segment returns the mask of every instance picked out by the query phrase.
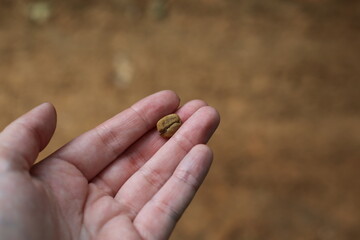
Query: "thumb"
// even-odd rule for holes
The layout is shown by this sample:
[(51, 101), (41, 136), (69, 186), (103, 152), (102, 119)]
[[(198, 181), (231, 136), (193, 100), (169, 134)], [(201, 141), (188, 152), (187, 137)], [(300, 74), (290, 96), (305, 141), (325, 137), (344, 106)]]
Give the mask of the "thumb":
[(0, 171), (18, 169), (24, 169), (29, 170), (36, 159), (40, 151), (44, 149), (49, 142), (55, 130), (56, 124), (56, 112), (52, 104), (48, 103), (43, 103), (17, 119), (5, 128), (0, 134)]

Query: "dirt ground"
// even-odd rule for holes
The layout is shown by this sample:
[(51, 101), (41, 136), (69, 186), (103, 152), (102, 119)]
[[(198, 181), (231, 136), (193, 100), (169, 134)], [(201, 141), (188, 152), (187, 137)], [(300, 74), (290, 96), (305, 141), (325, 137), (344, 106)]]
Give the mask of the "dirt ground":
[(215, 153), (215, 160), (207, 179), (170, 239), (243, 240), (316, 239), (360, 239), (360, 66), (360, 1), (338, 0), (181, 0), (164, 3), (160, 0), (65, 1), (55, 0), (44, 2), (0, 0), (0, 129), (18, 116), (41, 102), (51, 101), (58, 111), (58, 126), (53, 140), (40, 158), (45, 156), (79, 134), (91, 128), (127, 107), (138, 99), (161, 89), (172, 89), (178, 93), (183, 103), (194, 98), (203, 99), (218, 109), (222, 118), (221, 126), (210, 143)]

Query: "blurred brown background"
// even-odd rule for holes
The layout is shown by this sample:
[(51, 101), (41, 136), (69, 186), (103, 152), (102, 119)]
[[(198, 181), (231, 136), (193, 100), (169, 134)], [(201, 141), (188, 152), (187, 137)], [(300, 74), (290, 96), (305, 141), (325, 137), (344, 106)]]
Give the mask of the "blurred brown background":
[(44, 1), (0, 0), (0, 129), (21, 114), (44, 101), (51, 101), (58, 110), (58, 126), (54, 138), (42, 157), (56, 149), (74, 137), (100, 123), (146, 95), (162, 89), (173, 89), (181, 96), (182, 103), (195, 98), (203, 99), (218, 109), (223, 119), (219, 129), (210, 143), (215, 153), (215, 161), (209, 175), (192, 204), (179, 223), (171, 239), (206, 239), (210, 240), (235, 239), (253, 240), (262, 239), (360, 239), (360, 80), (360, 2), (348, 0), (181, 0), (174, 1), (154, 0), (114, 0), (110, 1), (58, 0)]

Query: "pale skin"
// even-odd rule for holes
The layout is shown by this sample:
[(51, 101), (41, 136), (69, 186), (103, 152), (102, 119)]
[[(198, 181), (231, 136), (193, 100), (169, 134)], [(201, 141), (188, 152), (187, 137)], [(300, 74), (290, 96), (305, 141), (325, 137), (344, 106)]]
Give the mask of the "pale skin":
[[(39, 163), (34, 163), (40, 151), (44, 149), (52, 137), (56, 124), (56, 113), (54, 107), (48, 103), (40, 105), (13, 122), (0, 133), (0, 235), (2, 240), (84, 239), (110, 240), (121, 239), (131, 240), (146, 239), (168, 239), (176, 224), (205, 178), (212, 161), (212, 153), (209, 147), (205, 145), (219, 124), (219, 116), (216, 110), (200, 100), (193, 100), (179, 108), (179, 99), (173, 91), (162, 91), (142, 99), (129, 108), (91, 130), (81, 135), (62, 147)], [(161, 137), (154, 127), (160, 118), (175, 111), (184, 123), (174, 136), (168, 140)]]

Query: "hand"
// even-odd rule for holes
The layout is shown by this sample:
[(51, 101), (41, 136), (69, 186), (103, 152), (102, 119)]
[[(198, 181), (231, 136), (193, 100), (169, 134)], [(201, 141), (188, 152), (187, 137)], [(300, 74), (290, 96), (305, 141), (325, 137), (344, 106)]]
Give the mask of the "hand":
[[(178, 109), (179, 99), (172, 91), (162, 91), (147, 97), (100, 125), (76, 138), (39, 163), (33, 165), (40, 151), (45, 148), (52, 136), (56, 125), (56, 114), (52, 105), (47, 103), (41, 105), (14, 121), (0, 133), (0, 235), (2, 240), (14, 239), (18, 240), (47, 239), (104, 239), (108, 240), (119, 239), (167, 239), (205, 177), (212, 161), (212, 151), (205, 145), (219, 124), (219, 114), (201, 100), (193, 100)], [(161, 138), (154, 128), (158, 119), (175, 111), (180, 116), (184, 123), (174, 136), (168, 140)]]

